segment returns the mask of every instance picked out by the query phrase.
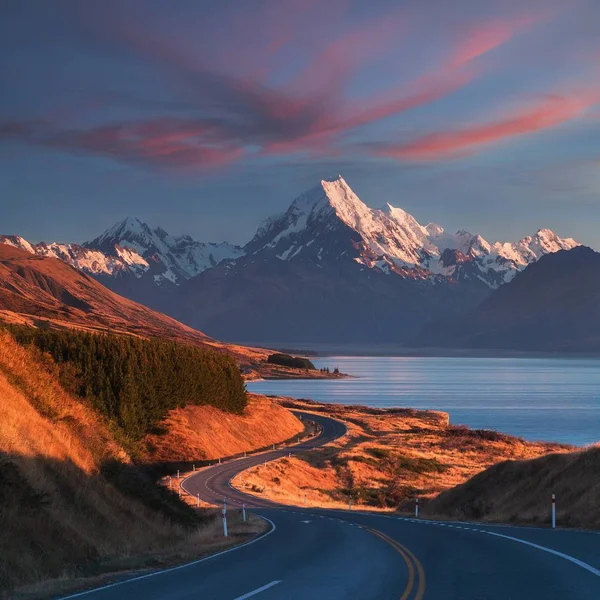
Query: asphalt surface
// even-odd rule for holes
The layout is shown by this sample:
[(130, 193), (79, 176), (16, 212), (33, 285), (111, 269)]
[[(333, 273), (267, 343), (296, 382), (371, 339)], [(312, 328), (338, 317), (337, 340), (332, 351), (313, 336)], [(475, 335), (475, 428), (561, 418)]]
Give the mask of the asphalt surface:
[(285, 507), (244, 494), (230, 487), (229, 482), (238, 472), (289, 453), (306, 452), (345, 434), (344, 424), (325, 417), (310, 415), (323, 428), (319, 436), (296, 446), (239, 459), (202, 470), (182, 482), (183, 490), (208, 502), (221, 503), (226, 497), (229, 510), (239, 510), (242, 504), (270, 521), (271, 532), (249, 544), (191, 564), (83, 593), (85, 597), (101, 600), (126, 598), (147, 599), (256, 600), (420, 600), (424, 598), (432, 600), (600, 600), (600, 533), (419, 520), (357, 512)]

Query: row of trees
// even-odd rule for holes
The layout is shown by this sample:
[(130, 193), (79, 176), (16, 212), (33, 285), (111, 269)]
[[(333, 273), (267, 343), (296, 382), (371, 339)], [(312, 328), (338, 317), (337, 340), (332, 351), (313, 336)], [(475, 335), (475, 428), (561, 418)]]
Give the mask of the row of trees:
[(247, 403), (245, 386), (236, 363), (227, 355), (195, 346), (167, 341), (106, 334), (93, 334), (70, 330), (42, 330), (30, 327), (11, 326), (10, 331), (19, 343), (36, 346), (41, 352), (49, 354), (60, 369), (61, 383), (89, 401), (99, 412), (118, 424), (131, 439), (139, 439), (158, 425), (171, 409), (188, 405), (210, 405), (228, 412), (242, 413)]

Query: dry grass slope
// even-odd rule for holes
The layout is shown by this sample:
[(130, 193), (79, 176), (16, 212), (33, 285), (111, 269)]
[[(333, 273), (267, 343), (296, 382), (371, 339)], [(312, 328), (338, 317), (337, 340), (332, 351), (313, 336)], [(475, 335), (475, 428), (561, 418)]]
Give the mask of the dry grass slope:
[(350, 498), (356, 506), (381, 510), (405, 509), (412, 507), (415, 496), (426, 502), (441, 492), (464, 482), (484, 469), (506, 459), (527, 459), (554, 452), (568, 451), (568, 447), (557, 444), (533, 443), (492, 431), (475, 430), (449, 425), (447, 413), (406, 409), (379, 409), (356, 406), (330, 405), (307, 401), (281, 399), (283, 405), (325, 414), (346, 421), (349, 431), (348, 435), (327, 446), (293, 458), (286, 458), (249, 470), (235, 479), (234, 484), (239, 487), (245, 484), (250, 492), (282, 502), (301, 505), (305, 503), (309, 506), (346, 507)]
[(214, 459), (260, 448), (270, 444), (282, 442), (303, 431), (303, 423), (288, 410), (266, 397), (253, 394), (249, 394), (248, 404), (242, 415), (223, 412), (208, 406), (190, 406), (172, 411), (169, 416), (162, 424), (165, 434), (148, 436), (147, 443), (150, 461), (187, 461), (195, 459)]
[[(0, 331), (0, 531), (0, 594), (16, 587), (55, 578), (64, 578), (126, 568), (132, 564), (139, 568), (146, 560), (157, 566), (162, 562), (204, 553), (222, 544), (215, 534), (220, 525), (214, 516), (207, 516), (202, 525), (191, 509), (183, 507), (190, 518), (186, 525), (181, 525), (133, 497), (124, 495), (103, 476), (102, 467), (108, 461), (128, 461), (128, 457), (114, 440), (109, 429), (89, 407), (64, 392), (47, 366), (40, 364), (37, 354), (16, 344), (8, 334)], [(34, 597), (41, 597), (45, 585), (35, 587)]]
[(550, 500), (553, 493), (557, 496), (557, 523), (562, 526), (600, 529), (600, 445), (585, 450), (566, 454), (552, 454), (532, 460), (508, 461), (497, 464), (477, 475), (465, 483), (443, 493), (426, 507), (424, 512), (453, 518), (533, 524), (548, 524), (550, 520)]

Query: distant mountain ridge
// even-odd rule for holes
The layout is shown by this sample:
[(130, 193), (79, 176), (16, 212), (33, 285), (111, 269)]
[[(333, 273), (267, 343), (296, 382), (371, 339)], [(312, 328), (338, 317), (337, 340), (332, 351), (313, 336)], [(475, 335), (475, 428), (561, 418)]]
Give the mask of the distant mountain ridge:
[(581, 246), (567, 251), (562, 251), (544, 256), (537, 262), (530, 265), (510, 282), (495, 291), (475, 309), (451, 321), (440, 320), (431, 322), (413, 340), (414, 345), (426, 347), (567, 352), (578, 351), (595, 353), (600, 351), (600, 254), (585, 246)]
[(189, 236), (173, 237), (160, 227), (152, 229), (137, 218), (127, 217), (93, 240), (80, 245), (67, 243), (44, 243), (32, 244), (18, 235), (0, 235), (0, 242), (40, 255), (58, 258), (74, 267), (94, 276), (121, 278), (131, 276), (136, 278), (151, 277), (153, 282), (159, 286), (179, 283), (182, 279), (188, 279), (226, 259), (235, 258), (243, 254), (240, 247), (225, 243), (198, 242)]
[(384, 209), (373, 209), (364, 204), (341, 176), (325, 180), (297, 197), (284, 213), (268, 218), (244, 247), (198, 242), (187, 236), (173, 237), (159, 227), (153, 228), (130, 216), (85, 244), (32, 244), (17, 236), (0, 236), (0, 243), (12, 245), (38, 255), (56, 257), (89, 274), (118, 293), (166, 313), (217, 338), (258, 342), (331, 341), (406, 342), (426, 323), (442, 316), (452, 318), (475, 308), (485, 298), (543, 255), (579, 246), (573, 238), (561, 238), (550, 229), (542, 229), (516, 243), (504, 242), (489, 243), (482, 236), (461, 230), (452, 235), (434, 222), (424, 226), (407, 212), (388, 203)]
[(396, 274), (406, 278), (437, 281), (441, 278), (455, 279), (478, 278), (492, 289), (512, 279), (516, 273), (545, 254), (575, 247), (580, 244), (571, 238), (562, 239), (549, 229), (542, 229), (516, 243), (498, 242), (491, 244), (481, 237), (464, 230), (449, 235), (440, 225), (432, 223), (422, 227), (409, 213), (388, 203), (384, 209), (372, 209), (362, 202), (342, 177), (326, 180), (296, 198), (284, 214), (267, 219), (244, 249), (246, 254), (269, 254), (283, 260), (290, 260), (297, 257), (318, 262), (349, 257), (368, 268)]

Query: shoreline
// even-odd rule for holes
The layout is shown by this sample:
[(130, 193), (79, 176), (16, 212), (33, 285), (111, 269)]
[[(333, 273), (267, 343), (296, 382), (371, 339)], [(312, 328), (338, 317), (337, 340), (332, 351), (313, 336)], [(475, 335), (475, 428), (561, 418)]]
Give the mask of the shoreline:
[(320, 449), (292, 457), (279, 459), (263, 467), (249, 469), (232, 480), (232, 485), (258, 497), (292, 505), (327, 508), (347, 508), (350, 501), (356, 509), (395, 511), (409, 510), (418, 496), (424, 505), (443, 492), (464, 483), (479, 473), (500, 462), (531, 459), (555, 453), (570, 453), (578, 449), (565, 444), (532, 442), (491, 430), (474, 429), (450, 424), (446, 412), (405, 408), (383, 408), (325, 403), (279, 396), (272, 399), (284, 407), (325, 415), (344, 422), (349, 430), (348, 435)]

